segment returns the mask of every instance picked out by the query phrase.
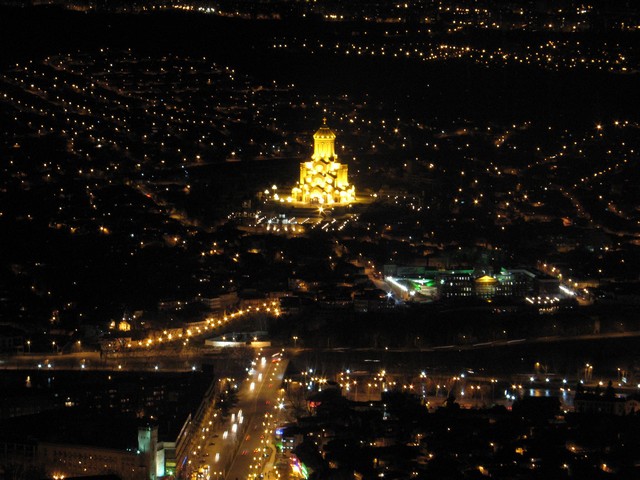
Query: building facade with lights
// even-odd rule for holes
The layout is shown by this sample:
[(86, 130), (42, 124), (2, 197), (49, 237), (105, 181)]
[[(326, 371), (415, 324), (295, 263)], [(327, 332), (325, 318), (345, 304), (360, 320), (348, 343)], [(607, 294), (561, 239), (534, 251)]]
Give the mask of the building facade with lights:
[(33, 441), (25, 443), (6, 441), (0, 441), (0, 463), (19, 465), (29, 469), (40, 465), (49, 478), (63, 478), (71, 476), (105, 475), (114, 474), (123, 480), (153, 480), (165, 476), (165, 446), (157, 441), (157, 426), (140, 426), (138, 430), (138, 438), (137, 449), (129, 449), (109, 448), (97, 446)]
[(293, 187), (291, 197), (293, 201), (302, 203), (323, 205), (348, 204), (356, 201), (355, 187), (348, 182), (348, 166), (339, 162), (335, 150), (335, 134), (326, 124), (325, 118), (322, 126), (314, 135), (314, 151), (310, 161), (300, 163), (300, 178), (298, 183)]
[(384, 265), (384, 278), (404, 296), (418, 300), (430, 300), (451, 299), (463, 297), (473, 297), (488, 300), (493, 298), (510, 297), (528, 299), (530, 303), (557, 302), (561, 295), (559, 280), (534, 269), (501, 269), (490, 274), (469, 269), (465, 270), (433, 270), (423, 267)]

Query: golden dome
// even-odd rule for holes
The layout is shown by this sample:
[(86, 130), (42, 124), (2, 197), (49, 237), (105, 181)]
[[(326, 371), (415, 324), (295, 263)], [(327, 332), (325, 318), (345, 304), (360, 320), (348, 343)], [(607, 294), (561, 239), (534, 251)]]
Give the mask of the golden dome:
[(314, 135), (314, 139), (320, 139), (324, 140), (329, 139), (335, 139), (336, 137), (335, 133), (327, 126), (326, 121), (327, 121), (326, 117), (324, 118), (323, 119), (323, 125), (318, 129)]
[(475, 283), (480, 284), (487, 284), (494, 285), (498, 283), (499, 283), (498, 280), (493, 277), (489, 275), (485, 275), (476, 279), (475, 278)]

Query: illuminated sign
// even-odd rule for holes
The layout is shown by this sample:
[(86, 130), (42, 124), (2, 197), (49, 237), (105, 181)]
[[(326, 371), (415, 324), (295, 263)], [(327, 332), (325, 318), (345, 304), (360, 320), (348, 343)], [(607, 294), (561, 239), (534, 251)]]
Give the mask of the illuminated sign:
[(292, 455), (291, 460), (291, 466), (293, 473), (301, 478), (307, 479), (309, 475), (308, 471), (305, 465), (294, 455)]

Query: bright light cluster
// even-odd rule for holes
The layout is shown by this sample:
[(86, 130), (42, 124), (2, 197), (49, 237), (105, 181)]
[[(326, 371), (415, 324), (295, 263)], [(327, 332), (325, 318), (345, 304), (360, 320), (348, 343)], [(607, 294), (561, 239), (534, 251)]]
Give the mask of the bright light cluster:
[(334, 132), (328, 128), (325, 119), (323, 125), (314, 135), (314, 151), (311, 160), (300, 164), (300, 181), (292, 190), (290, 201), (306, 203), (314, 203), (322, 205), (341, 204), (348, 204), (355, 201), (355, 187), (348, 184), (348, 166), (337, 161), (334, 144), (336, 136)]
[(277, 316), (281, 313), (280, 312), (277, 301), (272, 301), (269, 303), (263, 303), (262, 306), (248, 306), (247, 308), (238, 310), (222, 317), (212, 317), (208, 318), (204, 321), (204, 325), (186, 329), (184, 333), (173, 333), (165, 330), (159, 335), (155, 337), (128, 343), (127, 348), (144, 347), (150, 347), (154, 345), (161, 345), (164, 343), (181, 341), (185, 347), (189, 342), (191, 337), (198, 336), (225, 325), (231, 321), (253, 313), (265, 312)]

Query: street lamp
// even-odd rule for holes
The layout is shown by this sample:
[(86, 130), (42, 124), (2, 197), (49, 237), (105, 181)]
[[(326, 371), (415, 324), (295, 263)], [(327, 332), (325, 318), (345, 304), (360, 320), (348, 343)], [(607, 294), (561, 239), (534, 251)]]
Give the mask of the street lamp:
[(30, 350), (31, 342), (32, 341), (28, 340), (26, 342), (28, 349), (28, 353), (30, 353)]
[(297, 344), (298, 336), (294, 336), (292, 337), (294, 341), (294, 348), (298, 347), (297, 346)]

